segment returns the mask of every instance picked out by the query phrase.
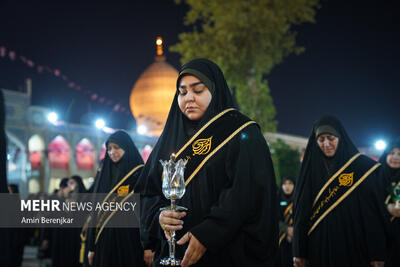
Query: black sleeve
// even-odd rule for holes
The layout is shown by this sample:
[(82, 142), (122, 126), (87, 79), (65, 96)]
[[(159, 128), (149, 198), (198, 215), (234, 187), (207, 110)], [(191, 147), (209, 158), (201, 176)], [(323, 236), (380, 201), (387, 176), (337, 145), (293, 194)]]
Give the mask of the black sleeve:
[(6, 170), (6, 165), (7, 161), (6, 150), (7, 146), (6, 145), (5, 121), (5, 104), (2, 89), (0, 89), (0, 193), (8, 193), (7, 181)]
[(307, 258), (308, 252), (308, 236), (307, 234), (309, 230), (309, 219), (311, 215), (312, 201), (312, 190), (311, 177), (306, 178), (302, 181), (298, 182), (295, 189), (294, 202), (293, 215), (294, 213), (294, 221), (293, 225), (294, 229), (293, 246), (293, 256), (301, 258)]
[[(141, 218), (140, 233), (142, 245), (144, 250), (151, 249), (149, 250), (155, 251), (159, 245), (160, 241), (162, 238), (163, 234), (160, 226), (158, 220), (160, 213), (159, 209), (163, 206), (162, 201), (159, 196), (155, 196), (149, 197), (143, 197), (141, 201)], [(167, 204), (163, 205), (166, 206)]]
[(378, 191), (382, 189), (379, 185), (379, 178), (377, 170), (372, 173), (369, 176), (363, 184), (361, 184), (361, 196), (359, 200), (359, 205), (361, 210), (363, 229), (364, 227), (365, 236), (369, 259), (369, 261), (384, 261), (386, 253), (386, 226), (385, 217), (386, 219), (383, 193)]

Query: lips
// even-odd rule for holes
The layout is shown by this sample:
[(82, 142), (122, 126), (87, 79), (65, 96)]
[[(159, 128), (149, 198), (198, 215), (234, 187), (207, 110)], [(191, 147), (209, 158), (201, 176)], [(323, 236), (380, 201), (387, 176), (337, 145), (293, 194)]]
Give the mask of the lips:
[(186, 111), (190, 112), (195, 110), (198, 108), (194, 107), (188, 107), (187, 106)]

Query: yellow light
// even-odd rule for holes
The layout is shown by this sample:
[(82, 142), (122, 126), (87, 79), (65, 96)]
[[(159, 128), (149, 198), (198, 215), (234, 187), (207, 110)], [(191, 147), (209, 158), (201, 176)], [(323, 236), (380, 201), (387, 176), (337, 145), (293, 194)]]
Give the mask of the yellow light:
[(157, 45), (161, 45), (162, 44), (162, 40), (159, 36), (159, 38), (157, 38), (156, 43)]

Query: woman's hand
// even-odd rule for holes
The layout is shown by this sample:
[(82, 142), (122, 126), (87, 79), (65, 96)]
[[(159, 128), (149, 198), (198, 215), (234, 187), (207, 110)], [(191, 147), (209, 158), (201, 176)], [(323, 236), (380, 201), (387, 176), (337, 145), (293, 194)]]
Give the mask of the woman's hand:
[(144, 250), (144, 260), (146, 264), (147, 267), (153, 267), (154, 265), (153, 266), (154, 252), (152, 250), (148, 249), (149, 250)]
[(176, 212), (167, 210), (163, 210), (160, 214), (159, 219), (159, 223), (161, 227), (164, 231), (165, 236), (169, 241), (171, 238), (169, 232), (170, 231), (175, 231), (180, 230), (183, 228), (183, 224), (184, 222), (180, 219), (187, 215), (186, 214), (185, 212)]
[(391, 203), (387, 205), (388, 212), (392, 215), (396, 217), (400, 217), (400, 206), (396, 206), (395, 204)]
[(304, 258), (299, 258), (295, 257), (293, 258), (294, 266), (297, 267), (305, 267), (306, 265), (306, 259)]
[(94, 253), (96, 252), (90, 251), (89, 250), (88, 257), (88, 261), (89, 265), (93, 265)]
[(49, 241), (47, 240), (43, 240), (41, 246), (41, 250), (47, 250), (49, 246)]
[(287, 230), (286, 234), (287, 232), (287, 236), (286, 238), (289, 243), (291, 243), (293, 238), (293, 226), (288, 226)]
[(192, 233), (188, 232), (178, 241), (177, 242), (178, 245), (182, 245), (188, 242), (189, 240), (189, 244), (187, 248), (183, 259), (181, 263), (181, 267), (186, 267), (190, 266), (194, 264), (203, 256), (206, 251), (206, 247), (203, 246), (200, 242)]
[(373, 267), (383, 267), (384, 266), (384, 262), (382, 261), (374, 261), (370, 262), (370, 265)]

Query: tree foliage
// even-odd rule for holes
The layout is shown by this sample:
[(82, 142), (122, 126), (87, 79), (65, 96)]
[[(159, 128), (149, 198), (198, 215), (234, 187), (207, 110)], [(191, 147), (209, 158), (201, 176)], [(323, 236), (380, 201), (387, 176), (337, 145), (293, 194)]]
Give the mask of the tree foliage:
[(291, 176), (296, 179), (299, 174), (301, 166), (300, 157), (300, 151), (293, 149), (280, 139), (277, 140), (277, 141), (270, 144), (272, 159), (274, 164), (274, 168), (276, 179), (277, 184), (281, 184), (280, 183), (283, 177)]
[(296, 45), (296, 33), (291, 27), (306, 22), (314, 22), (314, 17), (319, 0), (176, 0), (177, 3), (185, 2), (190, 8), (185, 17), (185, 24), (193, 27), (193, 32), (181, 33), (177, 44), (170, 49), (181, 54), (183, 64), (194, 58), (208, 58), (214, 61), (222, 68), (229, 84), (237, 98), (243, 112), (258, 122), (264, 131), (272, 131), (276, 130), (275, 112), (268, 84), (264, 78), (276, 64), (278, 64), (291, 53), (299, 54), (303, 51), (302, 47)]

